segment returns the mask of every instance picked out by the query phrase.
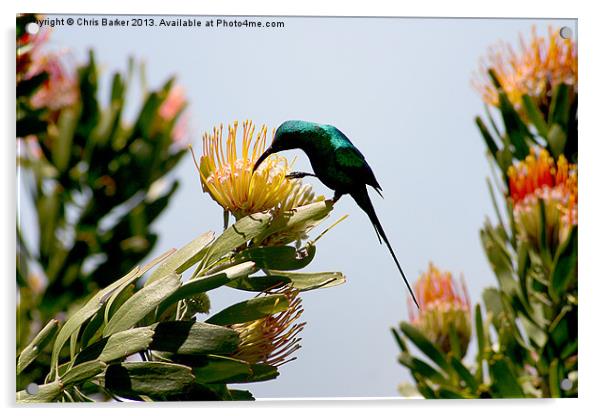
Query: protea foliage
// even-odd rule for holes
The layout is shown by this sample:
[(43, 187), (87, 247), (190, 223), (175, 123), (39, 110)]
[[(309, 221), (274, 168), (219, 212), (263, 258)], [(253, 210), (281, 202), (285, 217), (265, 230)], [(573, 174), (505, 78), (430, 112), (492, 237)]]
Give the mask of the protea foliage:
[[(400, 362), (410, 370), (415, 382), (414, 386), (403, 385), (400, 389), (403, 394), (419, 394), (427, 398), (528, 397), (576, 397), (578, 361), (577, 313), (578, 309), (577, 250), (577, 66), (576, 46), (572, 40), (560, 39), (558, 31), (550, 30), (548, 39), (533, 35), (533, 40), (517, 53), (508, 47), (493, 49), (484, 71), (489, 79), (476, 81), (485, 102), (498, 112), (499, 124), (486, 106), (488, 125), (480, 116), (475, 119), (486, 145), (488, 158), (493, 162), (496, 188), (487, 180), (497, 217), (495, 224), (488, 218), (480, 234), (485, 252), (499, 284), (483, 291), (483, 306), (477, 304), (473, 314), (476, 354), (470, 361), (463, 356), (457, 325), (450, 325), (452, 348), (430, 339), (421, 328), (405, 322), (393, 333), (402, 351)], [(408, 342), (412, 343), (429, 361), (417, 356)], [(503, 209), (499, 205), (496, 190), (503, 200)]]

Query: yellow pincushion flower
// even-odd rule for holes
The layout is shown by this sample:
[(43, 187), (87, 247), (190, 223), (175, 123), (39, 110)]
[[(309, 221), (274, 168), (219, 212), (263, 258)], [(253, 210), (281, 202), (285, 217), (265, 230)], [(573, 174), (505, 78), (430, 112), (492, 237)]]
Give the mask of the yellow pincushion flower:
[(253, 165), (266, 148), (267, 134), (267, 127), (263, 124), (255, 136), (255, 127), (250, 120), (245, 120), (243, 125), (241, 153), (238, 152), (237, 145), (238, 121), (228, 126), (227, 136), (224, 144), (223, 133), (223, 126), (213, 128), (213, 134), (205, 133), (203, 137), (203, 153), (197, 166), (201, 179), (203, 190), (209, 193), (214, 200), (237, 219), (258, 212), (273, 209), (289, 209), (312, 202), (316, 199), (309, 185), (303, 185), (301, 181), (285, 178), (291, 169), (287, 159), (279, 155), (272, 155), (253, 173)]
[(427, 272), (422, 274), (414, 286), (414, 291), (421, 308), (416, 314), (414, 305), (409, 301), (410, 322), (416, 327), (432, 342), (446, 352), (451, 352), (450, 326), (454, 326), (460, 344), (461, 354), (465, 354), (471, 335), (471, 318), (470, 303), (465, 286), (462, 283), (462, 290), (459, 289), (450, 272), (442, 272), (430, 262)]
[(526, 43), (521, 35), (520, 42), (520, 51), (515, 51), (510, 45), (503, 43), (490, 49), (488, 57), (481, 62), (481, 76), (479, 80), (474, 80), (473, 84), (481, 93), (485, 102), (496, 107), (499, 103), (498, 90), (491, 82), (487, 73), (490, 68), (494, 71), (503, 91), (507, 94), (510, 101), (520, 113), (522, 105), (522, 95), (527, 94), (533, 98), (537, 106), (543, 109), (548, 108), (550, 104), (551, 94), (555, 86), (564, 83), (572, 87), (573, 92), (577, 92), (577, 70), (578, 62), (576, 46), (574, 40), (561, 38), (558, 30), (549, 28), (547, 39), (538, 35), (533, 26), (531, 42)]

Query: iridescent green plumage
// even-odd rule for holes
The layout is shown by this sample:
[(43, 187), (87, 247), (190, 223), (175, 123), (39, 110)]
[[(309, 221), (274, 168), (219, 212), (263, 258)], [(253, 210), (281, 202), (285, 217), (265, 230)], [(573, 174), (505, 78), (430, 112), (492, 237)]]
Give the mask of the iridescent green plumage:
[(277, 130), (272, 144), (256, 162), (255, 169), (259, 166), (265, 158), (271, 154), (290, 149), (301, 149), (306, 153), (315, 173), (295, 172), (289, 176), (296, 178), (307, 176), (315, 176), (335, 192), (333, 201), (336, 202), (343, 194), (349, 194), (366, 213), (370, 219), (376, 231), (379, 241), (384, 240), (417, 306), (419, 306), (417, 301), (376, 214), (368, 194), (366, 185), (370, 185), (380, 194), (381, 188), (372, 170), (361, 153), (341, 131), (333, 126), (298, 120), (285, 121)]

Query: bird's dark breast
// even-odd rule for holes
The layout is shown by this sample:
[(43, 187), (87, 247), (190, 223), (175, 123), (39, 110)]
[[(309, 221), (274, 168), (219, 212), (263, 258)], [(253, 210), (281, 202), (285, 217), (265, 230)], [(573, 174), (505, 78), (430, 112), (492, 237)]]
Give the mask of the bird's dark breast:
[(318, 161), (316, 158), (310, 158), (311, 165), (315, 173), (323, 184), (333, 190), (339, 191), (341, 193), (347, 193), (352, 190), (354, 183), (353, 179), (340, 170), (337, 165), (334, 156), (334, 151), (332, 154), (327, 156), (323, 154), (321, 160)]

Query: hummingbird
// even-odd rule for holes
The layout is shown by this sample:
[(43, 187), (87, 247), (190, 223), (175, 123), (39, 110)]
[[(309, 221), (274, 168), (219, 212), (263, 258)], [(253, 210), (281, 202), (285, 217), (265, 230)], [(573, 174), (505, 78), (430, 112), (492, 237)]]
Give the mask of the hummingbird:
[(348, 194), (354, 199), (357, 204), (368, 216), (375, 230), (380, 244), (384, 241), (407, 287), (416, 306), (420, 308), (416, 298), (395, 254), (379, 220), (369, 196), (367, 186), (371, 186), (382, 198), (382, 190), (371, 168), (362, 154), (342, 132), (334, 126), (299, 120), (289, 120), (281, 124), (276, 131), (272, 143), (257, 160), (253, 168), (254, 172), (268, 156), (281, 151), (293, 149), (301, 149), (308, 157), (314, 173), (302, 172), (292, 172), (286, 176), (290, 179), (302, 178), (308, 176), (316, 177), (325, 185), (334, 191), (333, 203), (337, 202), (343, 195)]

